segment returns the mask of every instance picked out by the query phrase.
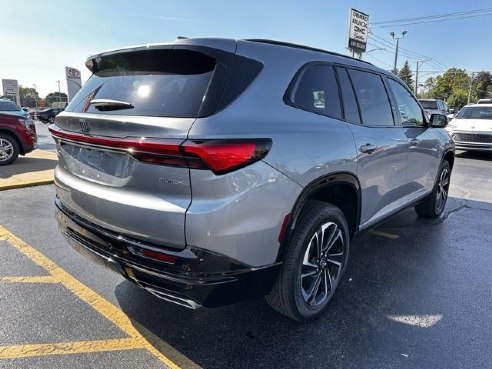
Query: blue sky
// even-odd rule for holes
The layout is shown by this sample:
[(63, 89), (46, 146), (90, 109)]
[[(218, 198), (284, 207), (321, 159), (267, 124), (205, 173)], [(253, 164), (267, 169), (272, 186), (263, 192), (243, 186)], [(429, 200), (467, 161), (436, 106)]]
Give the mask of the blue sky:
[[(169, 41), (179, 35), (190, 37), (211, 36), (237, 38), (269, 38), (305, 44), (345, 53), (349, 9), (353, 7), (370, 15), (370, 22), (447, 13), (492, 7), (491, 0), (469, 0), (465, 2), (442, 0), (385, 1), (381, 0), (310, 0), (255, 1), (215, 0), (64, 0), (0, 0), (0, 78), (18, 79), (22, 86), (36, 85), (41, 97), (57, 89), (56, 80), (62, 80), (62, 91), (66, 91), (63, 67), (70, 66), (81, 69), (84, 82), (90, 75), (83, 65), (87, 56), (96, 52), (124, 46)], [(389, 32), (409, 31), (400, 44), (409, 53), (432, 58), (434, 62), (423, 64), (422, 71), (437, 71), (440, 66), (465, 68), (471, 71), (492, 69), (492, 49), (487, 46), (492, 29), (492, 16), (391, 28), (371, 27), (377, 37), (367, 49), (383, 47), (382, 39), (392, 42)], [(365, 55), (365, 59), (385, 69), (392, 69), (394, 49), (387, 45), (385, 50), (377, 50)], [(399, 66), (408, 58), (400, 55)], [(415, 60), (409, 59), (411, 66), (415, 69)]]

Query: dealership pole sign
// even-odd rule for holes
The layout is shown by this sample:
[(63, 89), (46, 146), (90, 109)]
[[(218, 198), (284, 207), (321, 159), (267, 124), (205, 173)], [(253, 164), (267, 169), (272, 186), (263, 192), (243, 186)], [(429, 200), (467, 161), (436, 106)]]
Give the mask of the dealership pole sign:
[(367, 40), (369, 28), (369, 15), (366, 14), (352, 8), (349, 14), (349, 23), (348, 44), (348, 48), (354, 52), (361, 53), (366, 51)]
[(75, 68), (67, 67), (66, 68), (66, 76), (68, 95), (68, 101), (71, 101), (81, 88), (81, 75), (79, 70)]
[(18, 105), (20, 104), (19, 88), (18, 81), (13, 79), (2, 79), (3, 95), (6, 96), (14, 97)]
[(18, 82), (17, 80), (9, 79), (2, 79), (3, 93), (3, 95), (8, 96), (16, 96), (18, 93)]

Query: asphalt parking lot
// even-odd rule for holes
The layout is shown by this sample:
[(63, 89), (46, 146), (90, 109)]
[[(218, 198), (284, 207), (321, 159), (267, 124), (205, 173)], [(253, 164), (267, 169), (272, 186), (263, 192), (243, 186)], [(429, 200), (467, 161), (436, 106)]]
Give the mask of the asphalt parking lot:
[(460, 153), (457, 158), (452, 178), (450, 196), (444, 216), (436, 221), (419, 220), (411, 209), (401, 213), (375, 230), (358, 237), (352, 245), (351, 259), (343, 282), (326, 315), (311, 324), (299, 325), (275, 314), (262, 299), (215, 309), (189, 310), (160, 300), (113, 273), (89, 261), (72, 251), (58, 232), (54, 212), (52, 185), (18, 189), (0, 192), (0, 350), (0, 368), (163, 368), (167, 367), (248, 368), (489, 368), (492, 362), (492, 209), (492, 155)]

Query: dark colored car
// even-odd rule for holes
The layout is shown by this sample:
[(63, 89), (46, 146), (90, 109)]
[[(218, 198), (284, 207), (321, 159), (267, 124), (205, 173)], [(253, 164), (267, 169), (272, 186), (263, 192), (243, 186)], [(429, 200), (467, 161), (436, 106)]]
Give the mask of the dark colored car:
[(37, 119), (43, 122), (44, 123), (53, 123), (55, 118), (60, 112), (64, 111), (64, 109), (56, 108), (49, 108), (39, 111), (37, 114)]
[(11, 164), (16, 160), (19, 154), (24, 155), (34, 150), (37, 145), (37, 136), (34, 121), (26, 117), (21, 117), (17, 115), (0, 113), (0, 166)]

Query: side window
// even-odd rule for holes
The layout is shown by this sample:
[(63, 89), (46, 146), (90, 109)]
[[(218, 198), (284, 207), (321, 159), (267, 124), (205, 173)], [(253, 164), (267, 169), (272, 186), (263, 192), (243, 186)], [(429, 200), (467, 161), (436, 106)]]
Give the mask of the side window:
[(291, 96), (291, 100), (294, 105), (306, 110), (338, 119), (342, 119), (340, 100), (337, 83), (333, 67), (326, 65), (314, 65), (309, 67), (302, 74)]
[(357, 70), (348, 70), (352, 81), (359, 105), (362, 117), (362, 124), (370, 126), (394, 126), (392, 111), (388, 96), (382, 80), (380, 76), (376, 74)]
[(409, 91), (399, 83), (392, 79), (388, 79), (388, 82), (393, 93), (395, 97), (402, 123), (403, 127), (423, 127), (424, 123), (423, 114), (421, 109), (417, 102)]
[(346, 121), (352, 123), (360, 124), (361, 121), (358, 109), (357, 101), (354, 94), (353, 87), (346, 70), (343, 68), (337, 67), (337, 73), (339, 78), (340, 86), (343, 102), (345, 117)]

